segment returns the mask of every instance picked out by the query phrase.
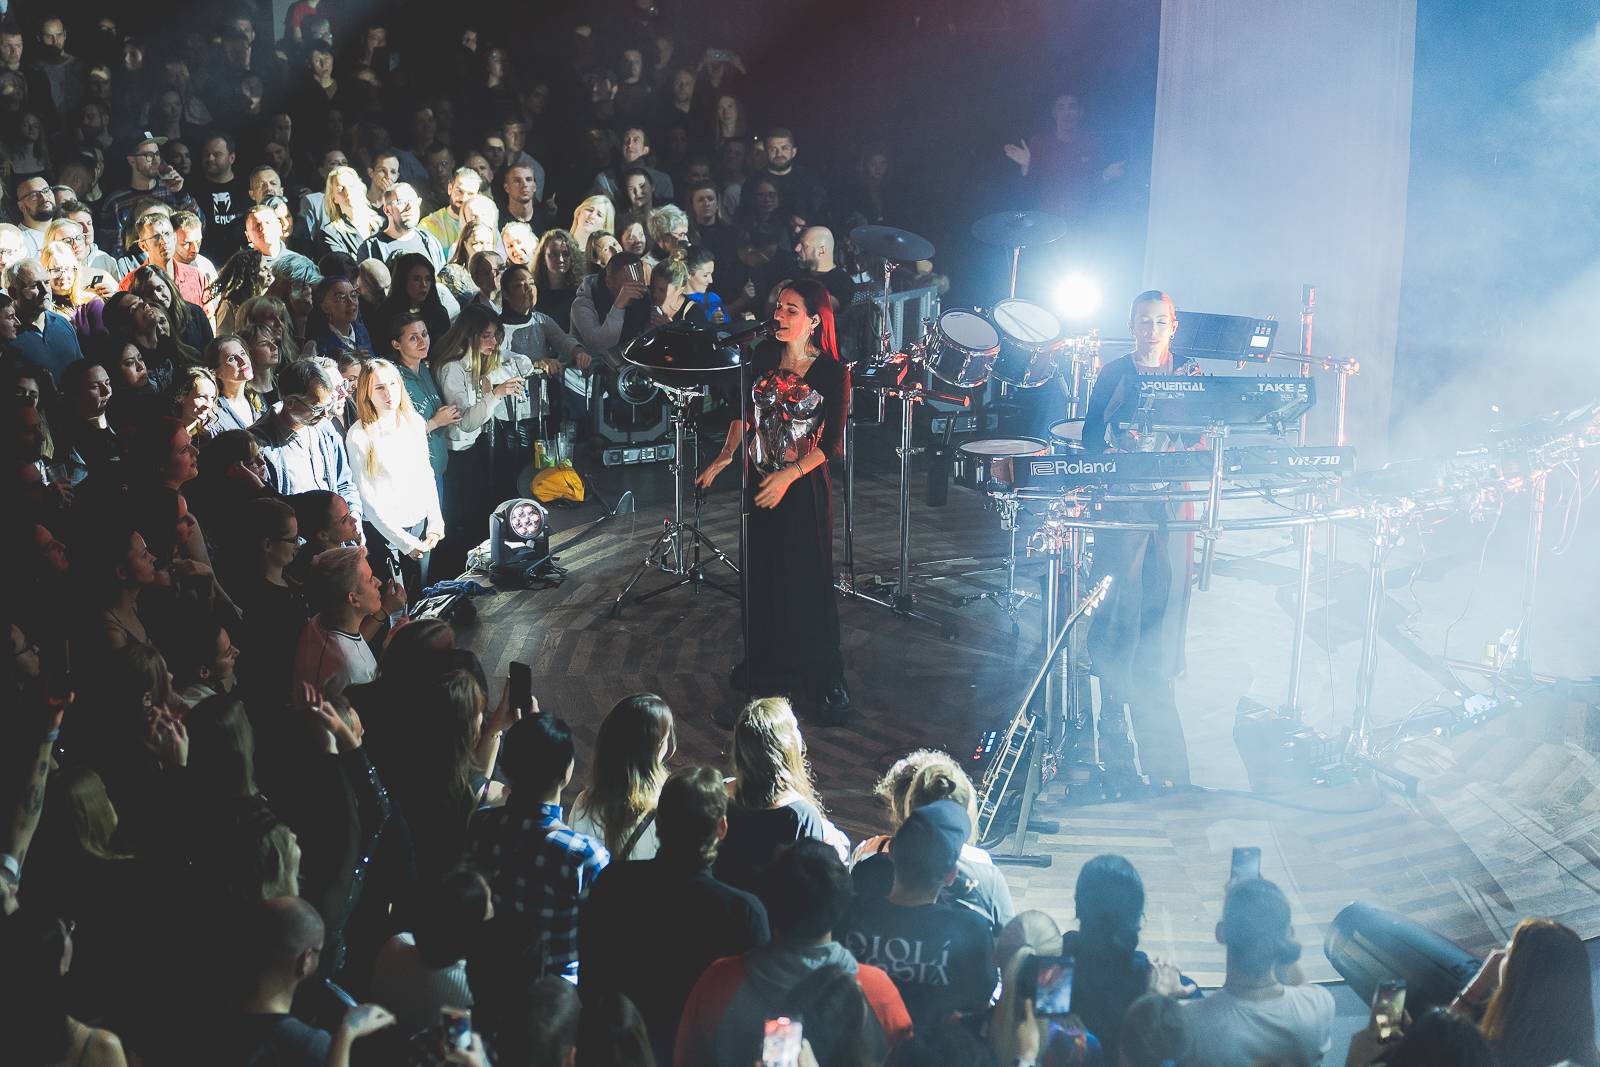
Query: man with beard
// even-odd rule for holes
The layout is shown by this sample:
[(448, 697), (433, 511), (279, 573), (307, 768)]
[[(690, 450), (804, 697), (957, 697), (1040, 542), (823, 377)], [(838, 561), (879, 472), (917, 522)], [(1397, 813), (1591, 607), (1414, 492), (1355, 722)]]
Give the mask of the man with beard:
[(218, 133), (208, 139), (203, 146), (201, 157), (203, 179), (194, 183), (194, 198), (205, 225), (201, 249), (212, 262), (222, 263), (245, 244), (243, 218), (250, 201), (247, 183), (233, 172), (236, 159), (235, 143), (229, 135)]
[(835, 313), (841, 312), (849, 307), (854, 295), (855, 285), (850, 275), (835, 263), (835, 239), (830, 230), (821, 226), (812, 226), (802, 231), (794, 249), (803, 277), (810, 277), (823, 285), (834, 302)]
[(59, 385), (62, 373), (69, 364), (83, 358), (75, 330), (69, 320), (48, 310), (50, 290), (48, 273), (38, 259), (30, 257), (12, 265), (4, 274), (5, 287), (13, 301), (19, 321), (17, 336), (9, 346), (11, 353), (42, 368), (50, 374), (54, 383)]
[(122, 254), (131, 238), (135, 205), (142, 200), (152, 199), (165, 204), (173, 210), (198, 210), (194, 197), (184, 190), (184, 180), (177, 170), (162, 160), (160, 150), (167, 138), (143, 137), (130, 143), (124, 154), (130, 169), (129, 187), (110, 193), (101, 203), (99, 222), (96, 229), (96, 243)]
[(643, 169), (650, 177), (656, 204), (665, 204), (673, 199), (674, 188), (671, 179), (667, 174), (642, 162), (651, 153), (647, 132), (640, 127), (634, 126), (626, 129), (623, 134), (621, 149), (622, 162), (620, 167), (601, 171), (594, 179), (594, 187), (620, 205), (625, 202), (622, 186), (622, 173), (631, 168)]
[(827, 206), (827, 193), (821, 181), (814, 172), (794, 162), (798, 151), (792, 131), (783, 127), (774, 127), (767, 135), (765, 142), (767, 162), (765, 174), (777, 187), (784, 211), (797, 215), (813, 223), (820, 223), (825, 217)]
[(389, 225), (364, 242), (357, 257), (358, 261), (373, 258), (386, 262), (400, 252), (416, 252), (426, 256), (436, 271), (443, 267), (445, 260), (443, 248), (433, 234), (418, 228), (420, 212), (420, 199), (411, 185), (401, 182), (389, 188), (385, 195), (383, 209)]
[[(198, 269), (179, 260), (177, 256), (177, 236), (172, 214), (155, 208), (141, 215), (136, 224), (140, 249), (144, 252), (147, 263), (158, 267), (172, 278), (183, 300), (198, 306), (204, 305), (206, 282)], [(121, 280), (124, 287), (132, 282), (133, 271)]]
[(39, 55), (29, 67), (44, 78), (49, 87), (49, 97), (58, 113), (68, 112), (81, 100), (87, 89), (86, 67), (81, 60), (65, 52), (67, 34), (62, 19), (52, 14), (46, 16), (41, 23), (38, 37)]
[(43, 248), (45, 232), (53, 218), (56, 206), (54, 194), (47, 178), (35, 177), (26, 180), (17, 187), (16, 204), (30, 255), (39, 255)]
[(462, 207), (468, 199), (481, 191), (482, 183), (480, 175), (470, 168), (462, 167), (455, 171), (446, 187), (448, 201), (447, 205), (430, 214), (420, 222), (420, 228), (435, 237), (443, 248), (453, 248), (465, 224), (462, 214)]

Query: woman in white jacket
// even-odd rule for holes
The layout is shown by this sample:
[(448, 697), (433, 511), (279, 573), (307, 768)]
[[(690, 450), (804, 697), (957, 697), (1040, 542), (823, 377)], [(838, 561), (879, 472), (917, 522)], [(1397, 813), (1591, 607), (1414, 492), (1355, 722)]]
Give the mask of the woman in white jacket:
[(533, 368), (531, 359), (504, 351), (504, 328), (492, 308), (475, 304), (466, 306), (432, 354), (434, 373), (445, 402), (460, 410), (461, 421), (448, 429), (450, 452), (446, 473), (444, 501), (446, 540), (441, 556), (434, 561), (442, 573), (447, 562), (453, 566), (452, 575), (460, 572), (468, 550), (485, 538), (489, 513), (505, 495), (495, 496), (511, 484), (525, 462), (516, 456), (513, 442), (496, 449), (495, 416), (511, 397), (514, 403), (527, 395), (526, 378)]
[(397, 367), (387, 360), (366, 361), (357, 383), (355, 401), (357, 418), (347, 430), (345, 444), (367, 527), (368, 545), (386, 543), (398, 560), (409, 598), (414, 602), (428, 582), (430, 554), (443, 537), (445, 529), (440, 500), (429, 459), (425, 423), (412, 404)]

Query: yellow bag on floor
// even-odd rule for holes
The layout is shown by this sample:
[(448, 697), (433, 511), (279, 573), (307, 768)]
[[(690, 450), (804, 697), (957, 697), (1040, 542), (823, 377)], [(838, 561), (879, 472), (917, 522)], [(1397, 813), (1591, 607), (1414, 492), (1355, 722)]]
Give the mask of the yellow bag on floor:
[(575, 471), (569, 467), (554, 467), (540, 470), (532, 477), (530, 490), (533, 497), (543, 503), (549, 503), (556, 500), (563, 500), (579, 503), (585, 500), (585, 490), (581, 479)]

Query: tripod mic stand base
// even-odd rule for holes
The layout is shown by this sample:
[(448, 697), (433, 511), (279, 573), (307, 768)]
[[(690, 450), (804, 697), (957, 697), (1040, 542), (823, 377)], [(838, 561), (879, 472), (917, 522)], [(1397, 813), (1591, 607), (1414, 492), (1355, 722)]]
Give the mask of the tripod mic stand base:
[[(680, 580), (636, 597), (635, 602), (641, 603), (658, 595), (689, 584), (697, 594), (704, 585), (738, 599), (739, 592), (707, 579), (703, 565), (699, 562), (698, 549), (703, 545), (716, 559), (726, 564), (737, 576), (740, 568), (712, 540), (691, 523), (669, 521), (608, 610), (609, 618), (619, 618), (630, 592), (651, 568)], [(686, 539), (688, 544), (679, 544)]]
[(915, 597), (911, 595), (901, 595), (896, 583), (883, 580), (874, 576), (858, 582), (852, 575), (844, 574), (836, 579), (835, 588), (846, 597), (856, 599), (888, 609), (898, 616), (927, 624), (938, 628), (942, 637), (954, 639), (958, 632), (956, 624), (922, 612), (915, 607)]

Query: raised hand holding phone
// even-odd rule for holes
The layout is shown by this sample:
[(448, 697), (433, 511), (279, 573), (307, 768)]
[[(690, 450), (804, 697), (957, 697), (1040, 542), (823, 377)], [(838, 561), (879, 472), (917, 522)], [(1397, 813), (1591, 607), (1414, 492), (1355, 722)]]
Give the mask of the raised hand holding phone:
[(1380, 1041), (1387, 1042), (1398, 1036), (1403, 1027), (1407, 985), (1404, 980), (1391, 979), (1381, 982), (1374, 995), (1372, 1006), (1372, 1025)]
[(781, 1016), (766, 1019), (764, 1023), (762, 1051), (760, 1067), (799, 1067), (802, 1047), (802, 1025), (800, 1021)]

